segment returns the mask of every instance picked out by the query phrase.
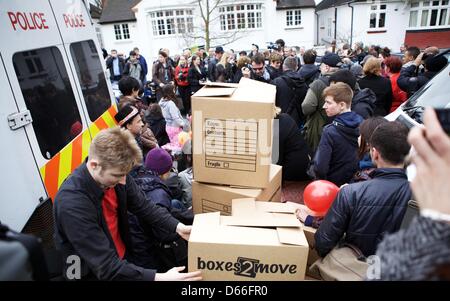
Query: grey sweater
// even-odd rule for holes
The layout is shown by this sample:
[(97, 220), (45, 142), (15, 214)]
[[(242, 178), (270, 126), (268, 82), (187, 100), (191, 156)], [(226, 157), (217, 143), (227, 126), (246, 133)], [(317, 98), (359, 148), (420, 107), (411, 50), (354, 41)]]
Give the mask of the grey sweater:
[(380, 258), (381, 266), (381, 280), (407, 280), (411, 281), (428, 280), (439, 280), (431, 276), (437, 267), (446, 264), (450, 264), (450, 224), (442, 222), (435, 221), (425, 217), (417, 216), (413, 220), (408, 228), (386, 237), (379, 245), (376, 254)]

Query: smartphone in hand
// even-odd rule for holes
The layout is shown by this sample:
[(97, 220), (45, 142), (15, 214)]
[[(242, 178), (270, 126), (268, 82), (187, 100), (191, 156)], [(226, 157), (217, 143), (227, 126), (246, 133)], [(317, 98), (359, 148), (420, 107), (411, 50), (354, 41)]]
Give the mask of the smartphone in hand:
[(440, 109), (435, 109), (438, 119), (444, 131), (449, 135), (450, 135), (450, 108), (442, 108)]

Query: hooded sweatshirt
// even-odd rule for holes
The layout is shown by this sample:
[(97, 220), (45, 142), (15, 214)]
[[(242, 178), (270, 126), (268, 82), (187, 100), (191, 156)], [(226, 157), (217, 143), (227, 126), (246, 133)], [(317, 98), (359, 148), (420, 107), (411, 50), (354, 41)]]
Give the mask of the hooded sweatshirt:
[(373, 116), (375, 107), (376, 97), (375, 93), (370, 89), (368, 88), (363, 88), (365, 89), (355, 91), (354, 94), (352, 101), (352, 106), (351, 110), (356, 113), (358, 114), (365, 119), (366, 119)]
[(302, 66), (298, 72), (299, 75), (304, 78), (305, 82), (309, 85), (310, 84), (320, 76), (320, 71), (319, 67), (314, 64), (306, 64)]
[(161, 107), (163, 115), (166, 121), (166, 125), (168, 126), (175, 127), (183, 127), (185, 123), (181, 115), (180, 111), (174, 102), (170, 100), (162, 99), (158, 102)]
[(316, 153), (314, 159), (313, 168), (317, 178), (327, 180), (332, 182), (339, 186), (350, 181), (353, 175), (358, 169), (359, 160), (357, 154), (358, 146), (359, 126), (363, 119), (361, 116), (353, 112), (346, 112), (336, 116), (332, 123), (324, 127), (321, 139)]

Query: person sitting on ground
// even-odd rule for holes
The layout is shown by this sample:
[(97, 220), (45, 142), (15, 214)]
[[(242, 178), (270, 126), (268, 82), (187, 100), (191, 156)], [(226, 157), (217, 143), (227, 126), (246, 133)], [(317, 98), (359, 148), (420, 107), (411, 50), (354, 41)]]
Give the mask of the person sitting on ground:
[[(131, 263), (127, 259), (133, 250), (128, 229), (127, 210), (135, 215), (145, 223), (150, 225), (155, 229), (163, 230), (180, 235), (185, 241), (189, 238), (191, 227), (183, 224), (169, 214), (166, 210), (146, 201), (142, 193), (128, 174), (132, 168), (140, 163), (142, 159), (142, 153), (133, 136), (129, 131), (114, 127), (99, 132), (91, 142), (87, 161), (79, 166), (64, 182), (59, 189), (54, 201), (55, 241), (57, 249), (61, 251), (63, 259), (75, 255), (80, 259), (81, 280), (162, 280), (201, 280), (200, 272), (180, 273), (185, 267), (176, 267), (163, 274), (159, 273), (152, 269), (146, 269)], [(62, 274), (69, 278), (71, 265), (66, 264)]]
[(192, 183), (193, 179), (192, 156), (192, 140), (190, 139), (183, 144), (182, 151), (182, 157), (184, 164), (186, 168), (178, 174), (179, 180), (181, 184), (181, 188), (184, 192), (183, 195), (182, 202), (186, 208), (192, 207)]
[(162, 97), (159, 102), (164, 118), (166, 122), (166, 131), (170, 141), (169, 149), (174, 150), (180, 150), (181, 148), (178, 141), (178, 135), (183, 129), (187, 125), (181, 114), (181, 113), (177, 105), (178, 100), (175, 94), (175, 87), (171, 84), (167, 84), (161, 89)]
[(385, 234), (399, 231), (407, 205), (412, 195), (408, 180), (404, 168), (404, 161), (409, 152), (410, 147), (407, 141), (408, 129), (402, 124), (398, 122), (388, 122), (378, 126), (370, 139), (370, 154), (377, 168), (371, 174), (372, 180), (346, 185), (341, 188), (315, 235), (315, 247), (320, 257), (324, 257), (334, 248), (344, 242), (358, 248), (365, 257), (375, 254), (377, 246)]
[(128, 104), (121, 108), (120, 108), (118, 112), (114, 117), (120, 127), (128, 130), (135, 138), (144, 155), (145, 155), (152, 149), (158, 146), (157, 141), (153, 133), (149, 128), (145, 127), (138, 109), (130, 104)]
[[(164, 230), (154, 229), (150, 226), (139, 221), (136, 216), (130, 213), (128, 218), (130, 226), (130, 231), (134, 249), (132, 262), (142, 267), (155, 269), (161, 272), (165, 272), (174, 266), (187, 264), (187, 248), (186, 243), (182, 241), (178, 235)], [(180, 200), (174, 199), (169, 188), (164, 182), (169, 176), (173, 163), (171, 155), (165, 150), (160, 147), (149, 152), (145, 160), (144, 165), (139, 167), (137, 171), (133, 176), (134, 180), (145, 196), (147, 202), (152, 203), (165, 210), (170, 214), (185, 224), (191, 225), (193, 221), (193, 210), (185, 209)], [(169, 249), (170, 243), (175, 241), (178, 244), (185, 244), (176, 250), (182, 253), (175, 257), (169, 255), (164, 249), (160, 247), (161, 243), (167, 245), (166, 249)]]
[(450, 137), (444, 132), (432, 108), (426, 109), (424, 115), (424, 127), (416, 127), (411, 130), (408, 139), (415, 151), (412, 156), (412, 161), (416, 166), (417, 173), (411, 184), (412, 190), (420, 208), (420, 214), (413, 219), (407, 228), (385, 237), (378, 246), (376, 254), (380, 261), (380, 280), (397, 281), (450, 280), (450, 185), (448, 185), (448, 176), (450, 172)]
[(157, 140), (159, 147), (171, 142), (170, 141), (166, 131), (166, 122), (163, 115), (162, 110), (159, 104), (153, 102), (149, 107), (145, 115), (145, 120), (148, 125), (154, 134), (154, 135)]
[(313, 178), (327, 180), (334, 183), (338, 186), (342, 185), (350, 180), (358, 168), (358, 161), (357, 154), (359, 130), (358, 128), (363, 118), (350, 110), (353, 92), (347, 84), (339, 82), (325, 89), (323, 93), (325, 100), (324, 108), (328, 117), (334, 117), (333, 122), (325, 127), (316, 153), (315, 154), (309, 173)]

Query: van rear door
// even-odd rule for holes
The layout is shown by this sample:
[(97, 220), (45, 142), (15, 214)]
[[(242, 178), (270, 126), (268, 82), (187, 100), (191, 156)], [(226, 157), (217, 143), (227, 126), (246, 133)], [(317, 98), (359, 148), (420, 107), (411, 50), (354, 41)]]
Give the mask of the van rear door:
[[(38, 204), (41, 197), (49, 196), (53, 198), (62, 182), (87, 153), (84, 142), (90, 142), (89, 131), (82, 132), (89, 126), (84, 112), (81, 99), (78, 94), (77, 84), (74, 80), (58, 27), (48, 0), (19, 1), (0, 0), (0, 35), (3, 39), (0, 48), (5, 75), (1, 79), (0, 83), (2, 90), (2, 114), (8, 115), (29, 110), (33, 121), (14, 131), (10, 128), (2, 129), (2, 138), (4, 142), (1, 155), (2, 165), (12, 167), (2, 171), (2, 199), (0, 211), (1, 220), (20, 231)], [(34, 162), (30, 163), (27, 156), (32, 156)], [(7, 154), (5, 148), (11, 148)], [(75, 142), (79, 136), (79, 144)], [(26, 136), (26, 140), (19, 137)], [(14, 147), (9, 145), (15, 143)]]

